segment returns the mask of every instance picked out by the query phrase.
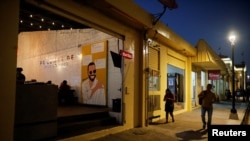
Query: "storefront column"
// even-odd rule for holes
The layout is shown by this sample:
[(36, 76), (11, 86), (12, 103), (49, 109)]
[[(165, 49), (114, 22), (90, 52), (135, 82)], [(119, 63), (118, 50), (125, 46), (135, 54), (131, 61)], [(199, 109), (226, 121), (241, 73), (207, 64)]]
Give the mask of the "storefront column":
[(15, 89), (16, 69), (17, 47), (18, 28), (19, 12), (19, 1), (17, 0), (8, 1), (10, 0), (3, 0), (1, 6), (0, 5), (1, 13), (1, 24), (0, 28), (1, 32), (0, 37), (2, 40), (1, 44), (0, 61), (1, 71), (0, 82), (1, 86), (0, 93), (0, 115), (1, 113), (0, 120), (0, 140), (3, 141), (13, 141), (14, 132), (14, 119), (15, 107), (14, 109), (15, 103)]

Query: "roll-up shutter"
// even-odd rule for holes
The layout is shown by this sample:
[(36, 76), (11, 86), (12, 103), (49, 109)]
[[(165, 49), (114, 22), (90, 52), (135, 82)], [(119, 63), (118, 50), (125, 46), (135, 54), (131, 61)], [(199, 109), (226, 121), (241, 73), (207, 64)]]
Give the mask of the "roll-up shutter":
[(174, 57), (170, 56), (168, 58), (168, 64), (170, 64), (179, 68), (184, 69), (185, 69), (185, 62), (184, 61)]
[(155, 48), (149, 47), (149, 68), (150, 68), (154, 70), (159, 70), (159, 50)]

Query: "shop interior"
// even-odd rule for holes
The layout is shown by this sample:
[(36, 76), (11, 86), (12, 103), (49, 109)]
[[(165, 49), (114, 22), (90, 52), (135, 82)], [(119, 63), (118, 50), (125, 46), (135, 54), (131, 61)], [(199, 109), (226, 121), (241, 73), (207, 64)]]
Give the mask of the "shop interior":
[[(15, 127), (15, 138), (26, 140), (27, 139), (36, 140), (54, 138), (59, 139), (95, 131), (106, 128), (122, 125), (122, 60), (118, 52), (123, 49), (123, 40), (92, 28), (70, 20), (50, 12), (21, 1), (20, 6), (20, 19), (18, 39), (17, 68), (22, 68), (22, 72), (26, 78), (23, 85), (17, 85), (16, 94)], [(95, 62), (96, 66), (96, 77), (102, 81), (104, 85), (105, 97), (105, 104), (85, 103), (82, 94), (82, 82), (87, 78), (86, 73), (87, 63), (91, 61)], [(59, 100), (59, 88), (65, 79), (70, 88), (66, 97)]]

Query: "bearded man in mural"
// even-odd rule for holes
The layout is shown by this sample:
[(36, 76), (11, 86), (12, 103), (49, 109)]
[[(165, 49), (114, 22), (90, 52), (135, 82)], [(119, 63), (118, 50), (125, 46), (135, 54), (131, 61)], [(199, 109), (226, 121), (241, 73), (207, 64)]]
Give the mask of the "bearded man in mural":
[(106, 99), (104, 86), (96, 77), (96, 66), (94, 62), (90, 62), (87, 67), (88, 79), (84, 80), (82, 83), (82, 93), (83, 103), (85, 104), (102, 105), (106, 105)]

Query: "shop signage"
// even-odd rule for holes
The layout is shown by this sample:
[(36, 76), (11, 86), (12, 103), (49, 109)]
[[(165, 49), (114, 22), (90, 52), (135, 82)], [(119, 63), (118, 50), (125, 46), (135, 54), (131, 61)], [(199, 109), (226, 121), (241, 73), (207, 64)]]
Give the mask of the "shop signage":
[(120, 55), (125, 58), (130, 59), (132, 59), (133, 55), (132, 57), (132, 53), (127, 52), (123, 50), (120, 50)]
[(208, 79), (211, 80), (216, 80), (220, 79), (220, 70), (208, 70)]

